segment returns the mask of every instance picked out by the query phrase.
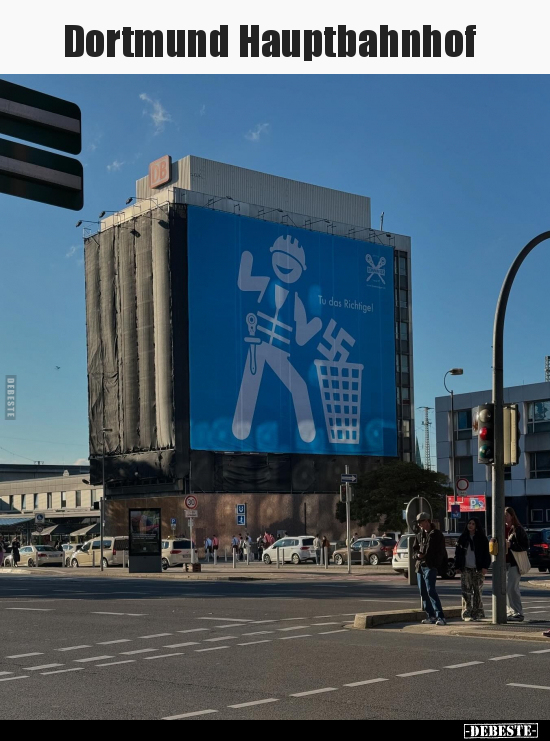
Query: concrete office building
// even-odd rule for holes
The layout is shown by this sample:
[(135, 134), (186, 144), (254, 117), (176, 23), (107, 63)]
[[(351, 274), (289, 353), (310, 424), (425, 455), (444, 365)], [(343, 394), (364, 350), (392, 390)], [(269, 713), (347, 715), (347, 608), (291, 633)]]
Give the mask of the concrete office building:
[(229, 537), (236, 528), (235, 504), (247, 504), (247, 528), (301, 532), (315, 528), (337, 538), (344, 529), (333, 520), (340, 478), (346, 464), (358, 475), (392, 457), (411, 461), (414, 424), (410, 237), (372, 228), (369, 198), (190, 156), (173, 163), (166, 157), (151, 165), (149, 175), (137, 181), (134, 202), (101, 222), (98, 234), (85, 233), (85, 247), (91, 483), (101, 483), (104, 444), (105, 452), (107, 526), (114, 535), (127, 529), (127, 509), (132, 506), (161, 506), (164, 529), (169, 529), (169, 517), (176, 517), (182, 533), (183, 494), (193, 492), (199, 497), (198, 540), (207, 532)]
[[(515, 509), (523, 525), (536, 528), (550, 526), (550, 382), (504, 388), (504, 403), (519, 405), (521, 434), (520, 445), (520, 464), (505, 468), (505, 487), (506, 505)], [(491, 472), (491, 467), (477, 462), (477, 437), (472, 437), (472, 408), (491, 401), (491, 390), (454, 395), (454, 421), (451, 420), (450, 396), (436, 397), (437, 470), (450, 477), (451, 467), (451, 430), (454, 430), (455, 448), (455, 478), (466, 478), (470, 483), (467, 495), (488, 495), (488, 521), (490, 529), (491, 483), (487, 478)], [(465, 524), (467, 515), (463, 513), (460, 523)]]

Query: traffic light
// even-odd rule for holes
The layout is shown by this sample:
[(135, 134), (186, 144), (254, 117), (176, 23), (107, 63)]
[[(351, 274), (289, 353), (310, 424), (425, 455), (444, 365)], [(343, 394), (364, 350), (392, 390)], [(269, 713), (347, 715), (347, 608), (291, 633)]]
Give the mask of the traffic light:
[(478, 411), (478, 463), (487, 464), (492, 464), (494, 461), (494, 404), (485, 404), (479, 406)]
[(521, 435), (519, 422), (520, 422), (519, 404), (504, 405), (503, 414), (504, 450), (504, 466), (518, 465), (520, 456), (519, 440)]

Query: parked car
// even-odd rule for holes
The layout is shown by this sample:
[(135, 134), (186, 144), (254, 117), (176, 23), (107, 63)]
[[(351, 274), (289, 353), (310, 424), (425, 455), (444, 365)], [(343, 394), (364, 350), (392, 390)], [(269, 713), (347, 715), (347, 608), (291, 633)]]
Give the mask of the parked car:
[(83, 544), (67, 543), (62, 544), (62, 548), (65, 558), (65, 566), (69, 567), (71, 565), (71, 561), (72, 555), (82, 548)]
[[(19, 566), (25, 566), (34, 567), (50, 565), (55, 566), (63, 566), (63, 552), (55, 550), (52, 546), (36, 545), (30, 545), (19, 548), (20, 558)], [(13, 566), (12, 557), (11, 553), (5, 557), (4, 566)]]
[(526, 531), (529, 539), (529, 549), (528, 553), (530, 562), (532, 566), (538, 568), (539, 572), (543, 573), (550, 570), (550, 528), (544, 528), (539, 530), (529, 529)]
[[(162, 565), (163, 571), (174, 566), (183, 566), (185, 562), (191, 563), (191, 540), (182, 538), (171, 538), (162, 541)], [(198, 551), (194, 542), (193, 545), (196, 561), (198, 561)]]
[[(112, 566), (123, 566), (123, 552), (129, 550), (129, 538), (125, 536), (118, 536), (116, 537), (103, 537), (103, 544), (104, 549), (103, 556), (103, 564), (104, 568)], [(71, 560), (71, 566), (74, 568), (89, 566), (100, 566), (100, 556), (101, 542), (100, 538), (95, 538), (83, 544), (81, 548), (72, 555)]]
[[(415, 538), (414, 534), (409, 533), (401, 536), (400, 540), (393, 549), (392, 566), (396, 573), (401, 573), (408, 579), (408, 549), (411, 539)], [(460, 533), (444, 533), (446, 549), (448, 558), (445, 572), (440, 572), (439, 576), (444, 579), (453, 579), (456, 577), (455, 560), (455, 551)]]
[[(360, 563), (361, 559), (361, 550), (364, 550), (364, 560), (371, 565), (376, 565), (390, 561), (396, 541), (390, 538), (374, 536), (373, 537), (357, 539), (351, 546), (351, 557), (352, 563)], [(347, 548), (345, 547), (335, 551), (333, 555), (333, 560), (335, 565), (341, 565), (347, 562)]]
[(279, 549), (279, 560), (282, 562), (291, 562), (296, 565), (308, 561), (316, 562), (316, 553), (313, 546), (314, 536), (298, 536), (296, 537), (287, 537), (280, 539), (264, 551), (263, 558), (264, 563), (269, 564), (277, 561), (277, 549)]

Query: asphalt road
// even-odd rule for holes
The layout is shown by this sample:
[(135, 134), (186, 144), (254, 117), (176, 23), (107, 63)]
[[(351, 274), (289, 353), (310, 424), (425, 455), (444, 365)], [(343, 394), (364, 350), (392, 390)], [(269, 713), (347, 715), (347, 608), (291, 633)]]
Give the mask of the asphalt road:
[[(407, 634), (394, 629), (359, 631), (346, 629), (356, 612), (405, 608), (418, 605), (418, 593), (402, 579), (340, 578), (293, 581), (213, 582), (83, 577), (71, 571), (64, 574), (0, 574), (0, 618), (1, 622), (0, 683), (3, 698), (1, 716), (5, 720), (115, 719), (284, 720), (384, 719), (531, 720), (550, 719), (550, 643), (444, 636)], [(526, 616), (550, 622), (550, 591), (534, 587), (523, 588)], [(459, 605), (459, 582), (438, 583), (444, 605)]]

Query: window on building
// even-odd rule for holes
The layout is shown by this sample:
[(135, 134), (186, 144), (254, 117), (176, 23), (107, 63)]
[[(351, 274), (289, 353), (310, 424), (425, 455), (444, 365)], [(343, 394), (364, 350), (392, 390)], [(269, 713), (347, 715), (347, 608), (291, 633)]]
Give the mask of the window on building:
[(92, 488), (91, 493), (91, 506), (93, 507), (94, 504), (98, 501), (97, 490), (93, 490)]
[(26, 509), (27, 505), (27, 496), (25, 493), (21, 498), (21, 509), (24, 510)]
[(454, 428), (456, 440), (471, 439), (472, 435), (472, 413), (470, 408), (466, 410), (455, 411)]
[(504, 469), (504, 479), (507, 480), (511, 480), (512, 478), (512, 467), (510, 466), (505, 466)]
[(530, 477), (535, 479), (546, 478), (550, 478), (550, 451), (539, 451), (530, 454)]
[(402, 387), (402, 399), (404, 403), (410, 403), (410, 389), (406, 387)]
[(543, 509), (532, 509), (531, 512), (531, 522), (534, 523), (541, 523), (544, 521), (543, 518)]
[(49, 492), (47, 494), (47, 509), (52, 509), (52, 494), (53, 493)]
[(399, 289), (399, 304), (400, 308), (408, 308), (408, 291), (404, 289)]
[(528, 404), (528, 415), (527, 432), (529, 433), (550, 432), (550, 400), (543, 401), (533, 402)]
[(402, 431), (403, 437), (410, 437), (410, 421), (408, 420), (402, 420), (401, 424), (402, 426)]
[(62, 490), (61, 495), (61, 508), (66, 508), (67, 504), (66, 492)]
[(33, 508), (36, 509), (38, 508), (39, 504), (39, 497), (38, 493), (35, 493), (33, 496)]
[(400, 338), (403, 340), (408, 340), (408, 324), (405, 322), (401, 322), (399, 323), (400, 331)]
[(81, 491), (76, 491), (76, 507), (81, 507), (82, 505), (82, 500)]
[(404, 276), (408, 275), (407, 274), (407, 259), (404, 257), (399, 257), (399, 275)]
[(401, 371), (404, 373), (409, 373), (409, 357), (410, 356), (401, 354), (399, 357), (400, 357), (401, 367)]
[(460, 478), (464, 478), (471, 482), (473, 481), (473, 458), (470, 456), (466, 456), (462, 457), (455, 457), (455, 480)]
[(550, 522), (550, 509), (546, 509), (546, 522)]

